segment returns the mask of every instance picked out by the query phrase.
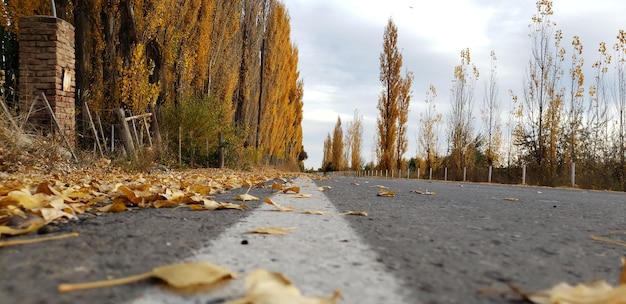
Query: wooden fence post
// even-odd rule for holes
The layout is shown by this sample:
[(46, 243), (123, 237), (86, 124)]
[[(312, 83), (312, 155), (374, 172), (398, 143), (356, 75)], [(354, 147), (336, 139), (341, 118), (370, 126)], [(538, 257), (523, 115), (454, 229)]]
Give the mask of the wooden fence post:
[(219, 132), (218, 135), (219, 153), (219, 168), (222, 169), (224, 168), (224, 161), (225, 163), (224, 156), (224, 143), (223, 136), (222, 132)]
[(120, 136), (123, 142), (127, 155), (135, 155), (135, 149), (131, 133), (127, 123), (124, 111), (122, 108), (116, 108), (114, 111), (118, 119), (120, 126)]

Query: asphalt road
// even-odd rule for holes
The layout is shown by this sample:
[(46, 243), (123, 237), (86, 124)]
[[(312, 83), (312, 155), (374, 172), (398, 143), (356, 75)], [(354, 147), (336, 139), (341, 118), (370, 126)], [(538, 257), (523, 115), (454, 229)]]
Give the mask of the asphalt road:
[[(604, 279), (613, 284), (617, 284), (621, 268), (620, 258), (626, 254), (626, 248), (592, 241), (591, 234), (609, 237), (626, 242), (626, 193), (498, 185), (363, 178), (337, 178), (316, 183), (333, 187), (326, 194), (339, 210), (368, 210), (368, 218), (352, 217), (348, 218), (350, 224), (378, 254), (378, 260), (411, 290), (416, 303), (502, 303), (509, 298), (477, 295), (478, 288), (491, 288), (504, 289), (506, 284), (512, 284), (526, 291), (535, 291), (549, 288), (560, 282), (576, 283)], [(375, 197), (379, 189), (376, 185), (386, 186), (395, 191), (394, 198)], [(411, 190), (435, 192), (437, 195), (418, 195)], [(509, 201), (504, 198), (514, 198), (520, 201)]]
[[(60, 283), (93, 281), (142, 273), (160, 265), (195, 259), (220, 260), (238, 273), (260, 266), (284, 272), (307, 294), (327, 295), (332, 288), (344, 290), (344, 303), (368, 303), (357, 299), (359, 291), (367, 288), (390, 303), (520, 303), (513, 297), (477, 295), (478, 288), (505, 288), (508, 283), (529, 291), (544, 289), (562, 281), (574, 283), (603, 279), (616, 284), (621, 267), (619, 260), (626, 248), (590, 240), (590, 233), (626, 242), (626, 195), (622, 193), (528, 187), (364, 178), (336, 178), (316, 182), (318, 186), (332, 186), (328, 192), (318, 192), (310, 181), (304, 181), (303, 191), (314, 195), (311, 201), (291, 201), (284, 197), (275, 197), (278, 203), (295, 206), (298, 210), (313, 208), (325, 209), (330, 215), (317, 216), (272, 212), (269, 205), (249, 204), (253, 209), (245, 212), (232, 210), (201, 212), (178, 209), (151, 209), (83, 218), (79, 221), (59, 226), (57, 232), (80, 232), (80, 237), (43, 243), (0, 248), (0, 303), (143, 303), (220, 303), (220, 298), (170, 298), (159, 302), (152, 295), (159, 292), (153, 280), (121, 286), (61, 294), (56, 289)], [(241, 233), (253, 226), (262, 226), (269, 223), (300, 226), (290, 240)], [(378, 184), (395, 191), (396, 197), (378, 197)], [(368, 217), (336, 215), (348, 211), (367, 211)], [(262, 198), (270, 195), (269, 189), (253, 189), (251, 194)], [(229, 201), (243, 189), (218, 197), (218, 201)], [(411, 190), (437, 192), (433, 195), (417, 194)], [(290, 249), (279, 249), (266, 238)], [(325, 262), (314, 261), (313, 256), (321, 256)], [(249, 245), (242, 245), (242, 239), (249, 240)], [(307, 261), (319, 266), (312, 269)]]

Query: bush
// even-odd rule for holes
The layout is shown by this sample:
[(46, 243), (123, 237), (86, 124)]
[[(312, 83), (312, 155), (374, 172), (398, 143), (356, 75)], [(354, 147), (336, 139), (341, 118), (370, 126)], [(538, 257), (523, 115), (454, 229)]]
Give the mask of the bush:
[(222, 133), (224, 141), (222, 145), (225, 151), (225, 164), (230, 167), (239, 165), (241, 159), (246, 154), (242, 152), (244, 134), (238, 129), (234, 127), (232, 122), (225, 118), (224, 113), (228, 113), (227, 105), (211, 98), (188, 98), (180, 100), (176, 103), (172, 102), (166, 104), (161, 111), (163, 115), (162, 119), (167, 148), (178, 156), (179, 142), (180, 142), (181, 157), (183, 162), (188, 163), (191, 167), (200, 166), (218, 166), (220, 145), (217, 134)]

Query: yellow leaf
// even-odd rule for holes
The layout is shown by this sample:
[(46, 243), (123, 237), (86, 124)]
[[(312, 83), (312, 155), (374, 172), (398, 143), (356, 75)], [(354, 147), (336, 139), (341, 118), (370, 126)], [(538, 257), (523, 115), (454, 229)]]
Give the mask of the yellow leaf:
[(322, 187), (318, 187), (318, 191), (322, 192), (330, 190), (333, 187), (329, 186), (320, 186)]
[(213, 187), (205, 185), (203, 185), (195, 184), (190, 187), (190, 191), (202, 195), (208, 195), (216, 193), (218, 191), (215, 191)]
[(29, 239), (4, 241), (0, 242), (0, 247), (3, 247), (17, 245), (28, 244), (41, 242), (66, 238), (73, 237), (77, 237), (79, 234), (75, 232), (71, 233), (51, 236), (47, 236)]
[(626, 285), (622, 285), (615, 288), (602, 280), (593, 282), (586, 284), (580, 284), (573, 286), (566, 283), (560, 283), (548, 290), (543, 291), (528, 295), (528, 299), (532, 302), (538, 304), (622, 304), (626, 298)]
[(98, 209), (98, 211), (102, 212), (106, 212), (117, 213), (122, 212), (126, 210), (126, 205), (122, 202), (114, 202), (113, 204), (107, 205)]
[(386, 197), (393, 197), (395, 196), (395, 192), (392, 190), (381, 189), (377, 196)]
[(298, 288), (287, 278), (283, 274), (276, 272), (272, 272), (262, 269), (257, 269), (246, 275), (245, 279), (246, 293), (246, 297), (225, 303), (227, 304), (332, 304), (336, 303), (341, 294), (339, 291), (335, 291), (333, 295), (329, 298), (319, 297), (307, 297), (303, 296)]
[(238, 195), (234, 198), (235, 200), (246, 201), (256, 201), (260, 199), (247, 193), (244, 194)]
[(510, 201), (519, 201), (519, 199), (517, 198), (510, 197), (507, 197), (503, 198), (503, 200)]
[(296, 193), (296, 194), (300, 192), (300, 187), (296, 186), (293, 186), (282, 190), (283, 193), (286, 193), (292, 191), (290, 192)]
[(556, 285), (550, 289), (530, 294), (527, 294), (514, 287), (510, 287), (513, 291), (529, 301), (536, 304), (622, 304), (626, 303), (626, 263), (626, 259), (622, 258), (623, 265), (620, 280), (621, 285), (614, 287), (603, 280), (595, 281), (585, 284), (579, 284), (572, 286), (566, 283), (562, 282)]
[(225, 203), (220, 203), (220, 206), (218, 206), (217, 210), (226, 209), (234, 209), (244, 211), (248, 207), (244, 204)]
[(65, 218), (70, 219), (76, 219), (78, 218), (74, 215), (58, 209), (54, 208), (42, 208), (39, 210), (46, 223), (49, 223), (57, 219), (65, 217)]
[(297, 227), (290, 227), (286, 228), (278, 227), (264, 227), (262, 228), (258, 228), (254, 230), (250, 231), (250, 233), (259, 234), (281, 235), (286, 235), (290, 233), (293, 230), (297, 229)]
[(267, 197), (262, 200), (266, 203), (267, 203), (274, 206), (279, 210), (277, 211), (286, 212), (292, 211), (296, 208), (290, 207), (285, 207), (280, 205), (272, 200), (268, 197)]
[(208, 262), (192, 262), (187, 263), (167, 265), (155, 268), (150, 272), (134, 276), (111, 280), (87, 283), (71, 284), (62, 284), (57, 287), (60, 292), (68, 292), (86, 289), (106, 287), (132, 283), (154, 277), (162, 280), (172, 287), (182, 289), (213, 286), (219, 283), (235, 278), (235, 274), (226, 269)]
[(279, 184), (274, 182), (272, 185), (272, 190), (276, 190), (281, 191), (283, 190), (283, 188), (282, 184)]
[(191, 210), (198, 211), (204, 211), (208, 210), (210, 211), (226, 209), (235, 209), (243, 211), (248, 207), (244, 204), (222, 203), (210, 200), (206, 200), (208, 201), (205, 201), (204, 205), (188, 205), (188, 206)]
[(2, 200), (3, 205), (4, 204), (16, 203), (15, 204), (23, 207), (28, 210), (44, 207), (48, 205), (50, 196), (46, 194), (42, 193), (37, 193), (33, 195), (26, 189), (21, 190), (16, 190), (9, 192), (7, 196)]
[(309, 194), (297, 193), (299, 194), (293, 194), (288, 196), (288, 197), (293, 198), (309, 198), (313, 195)]
[(0, 236), (5, 235), (18, 235), (27, 234), (31, 232), (35, 231), (45, 225), (45, 223), (42, 219), (41, 221), (34, 222), (27, 227), (22, 229), (18, 228), (15, 228), (7, 226), (0, 226)]

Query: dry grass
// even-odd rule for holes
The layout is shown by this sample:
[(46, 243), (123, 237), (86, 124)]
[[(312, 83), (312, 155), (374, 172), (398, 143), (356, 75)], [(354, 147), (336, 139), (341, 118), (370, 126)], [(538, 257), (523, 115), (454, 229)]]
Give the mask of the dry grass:
[(63, 166), (69, 164), (71, 160), (71, 154), (62, 148), (62, 142), (53, 136), (44, 136), (36, 134), (28, 134), (24, 132), (14, 130), (8, 127), (8, 123), (4, 117), (0, 116), (0, 171), (11, 173), (34, 170), (51, 171), (59, 166)]

